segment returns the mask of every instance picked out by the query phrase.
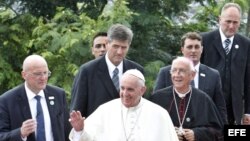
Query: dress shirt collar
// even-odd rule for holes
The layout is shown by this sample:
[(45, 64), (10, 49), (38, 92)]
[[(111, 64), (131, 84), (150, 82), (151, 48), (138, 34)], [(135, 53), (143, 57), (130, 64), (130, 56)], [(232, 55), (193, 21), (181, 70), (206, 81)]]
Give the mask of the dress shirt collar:
[(199, 73), (200, 61), (195, 67), (196, 74), (195, 75), (194, 80), (195, 88), (199, 88), (198, 87), (199, 82), (198, 84), (199, 81)]
[(196, 73), (197, 74), (199, 72), (200, 62), (198, 64), (194, 66)]
[[(219, 30), (222, 44), (224, 47), (224, 42), (227, 38), (222, 31), (221, 28)], [(234, 36), (231, 37), (227, 39), (230, 39), (231, 43), (230, 46), (231, 46), (233, 42)]]
[(105, 58), (107, 65), (110, 76), (112, 79), (114, 69), (117, 68), (118, 68), (119, 72), (118, 76), (119, 74), (119, 79), (123, 72), (123, 61), (117, 66), (116, 66), (109, 60), (108, 55), (108, 51), (105, 56)]

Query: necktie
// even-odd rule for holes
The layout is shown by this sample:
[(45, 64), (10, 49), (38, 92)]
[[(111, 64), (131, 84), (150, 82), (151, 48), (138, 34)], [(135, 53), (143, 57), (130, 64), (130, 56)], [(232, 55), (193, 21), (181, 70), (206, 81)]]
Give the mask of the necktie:
[(37, 140), (35, 141), (46, 141), (45, 134), (44, 121), (44, 117), (42, 107), (40, 101), (41, 96), (37, 96), (39, 95), (35, 96), (35, 98), (37, 101), (37, 118), (36, 116), (37, 124)]
[(119, 78), (118, 74), (119, 72), (118, 68), (115, 68), (113, 72), (113, 76), (112, 79), (113, 83), (117, 90), (118, 92), (119, 88)]
[(224, 50), (225, 48), (225, 53), (228, 54), (230, 50), (229, 47), (229, 46), (231, 42), (231, 40), (230, 39), (226, 39), (225, 42), (225, 46)]

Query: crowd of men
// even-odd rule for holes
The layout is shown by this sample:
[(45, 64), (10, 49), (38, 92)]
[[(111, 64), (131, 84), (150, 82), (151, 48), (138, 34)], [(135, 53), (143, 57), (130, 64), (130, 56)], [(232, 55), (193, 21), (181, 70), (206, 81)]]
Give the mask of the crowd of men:
[(143, 97), (146, 89), (143, 66), (126, 58), (133, 38), (133, 31), (123, 24), (114, 24), (105, 32), (98, 33), (94, 36), (91, 51), (95, 59), (81, 65), (72, 85), (71, 100), (68, 110), (65, 91), (61, 88), (47, 84), (48, 79), (51, 74), (46, 60), (42, 56), (34, 54), (26, 57), (23, 62), (21, 75), (25, 82), (9, 90), (0, 96), (0, 141), (98, 141), (102, 140), (111, 141), (223, 141), (223, 125), (250, 125), (250, 39), (237, 33), (242, 15), (240, 5), (233, 3), (226, 3), (222, 9), (219, 18), (219, 26), (216, 30), (204, 33), (188, 32), (182, 36), (180, 49), (183, 55), (173, 59), (172, 64), (161, 68), (157, 76), (153, 92), (149, 99)]

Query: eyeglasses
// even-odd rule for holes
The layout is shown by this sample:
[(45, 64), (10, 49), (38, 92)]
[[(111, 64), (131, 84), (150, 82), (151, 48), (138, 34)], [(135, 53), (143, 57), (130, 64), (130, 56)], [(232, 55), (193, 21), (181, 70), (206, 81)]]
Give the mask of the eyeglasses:
[(190, 71), (183, 69), (171, 69), (170, 72), (172, 74), (179, 73), (180, 75), (184, 75), (188, 73)]
[(107, 44), (97, 44), (93, 47), (97, 48), (101, 48), (103, 46), (105, 49), (106, 45)]
[(47, 72), (36, 72), (30, 73), (31, 75), (37, 78), (44, 77), (50, 77), (51, 76), (51, 72), (49, 71), (45, 71)]

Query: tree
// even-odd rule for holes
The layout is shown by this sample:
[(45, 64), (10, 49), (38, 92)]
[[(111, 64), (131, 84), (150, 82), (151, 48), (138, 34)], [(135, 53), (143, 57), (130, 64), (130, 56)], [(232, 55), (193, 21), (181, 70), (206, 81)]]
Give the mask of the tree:
[(242, 9), (242, 14), (243, 18), (247, 17), (247, 19), (246, 21), (242, 21), (241, 26), (239, 30), (241, 33), (247, 35), (245, 36), (249, 36), (250, 28), (250, 1), (248, 0), (226, 0), (222, 1), (216, 2), (209, 1), (209, 3), (198, 9), (198, 11), (196, 15), (196, 17), (199, 21), (200, 22), (204, 24), (211, 29), (212, 28), (217, 27), (218, 22), (218, 18), (220, 14), (221, 10), (225, 3), (232, 2), (236, 3), (240, 5)]
[(56, 7), (62, 6), (63, 7), (70, 8), (73, 10), (77, 10), (76, 6), (77, 0), (59, 0), (61, 1), (55, 0), (4, 0), (2, 3), (7, 7), (10, 9), (12, 9), (15, 13), (19, 14), (23, 14), (27, 13), (31, 14), (36, 17), (40, 17), (41, 16), (49, 19), (55, 15), (56, 11)]
[(246, 35), (248, 35), (249, 38), (250, 36), (250, 9), (249, 7), (248, 13), (247, 22)]
[[(73, 5), (74, 9), (70, 5), (76, 2), (76, 0), (68, 1), (68, 3), (63, 3), (66, 1), (45, 0), (44, 6), (40, 6), (42, 1), (22, 0), (18, 0), (20, 8), (26, 9), (26, 12), (13, 7), (15, 0), (6, 0), (0, 4), (0, 73), (1, 93), (13, 87), (22, 81), (20, 74), (22, 61), (27, 55), (35, 53), (43, 55), (48, 61), (49, 67), (52, 71), (52, 75), (49, 80), (49, 83), (57, 85), (64, 88), (69, 96), (74, 76), (77, 72), (80, 65), (92, 59), (90, 50), (92, 36), (98, 31), (106, 31), (111, 24), (118, 23), (124, 24), (132, 28), (134, 36), (128, 56), (129, 59), (134, 60), (138, 62), (145, 67), (145, 73), (148, 89), (147, 94), (151, 93), (159, 68), (170, 63), (174, 57), (180, 55), (180, 39), (183, 34), (188, 31), (205, 31), (212, 26), (216, 26), (219, 9), (216, 0), (208, 0), (208, 5), (201, 0), (174, 0), (176, 1), (168, 0), (109, 0), (109, 2), (102, 0), (89, 0)], [(201, 4), (196, 10), (197, 15), (189, 18), (187, 10), (192, 9), (191, 2), (197, 2)], [(47, 4), (52, 6), (45, 8)], [(46, 12), (50, 14), (48, 17)], [(195, 21), (193, 22), (185, 22), (187, 21)]]
[[(61, 7), (58, 7), (55, 16), (50, 20), (46, 19), (42, 17), (38, 18), (29, 14), (24, 14), (18, 15), (10, 9), (3, 9), (0, 12), (1, 29), (0, 30), (0, 42), (3, 43), (0, 48), (1, 64), (1, 71), (0, 80), (2, 93), (3, 92), (21, 83), (22, 79), (20, 75), (22, 62), (27, 55), (32, 54), (39, 54), (45, 57), (48, 62), (49, 68), (51, 69), (52, 75), (49, 80), (49, 83), (62, 87), (66, 90), (69, 100), (72, 83), (74, 76), (77, 72), (80, 65), (90, 60), (91, 59), (90, 46), (91, 39), (95, 32), (102, 30), (106, 31), (109, 26), (114, 23), (122, 23), (130, 26), (131, 16), (132, 12), (126, 7), (126, 2), (121, 0), (114, 4), (114, 8), (105, 10), (97, 19), (92, 19), (84, 13), (77, 15), (73, 10)], [(113, 10), (108, 15), (106, 14), (108, 10)], [(9, 81), (14, 80), (16, 81)]]
[(22, 60), (26, 55), (30, 53), (30, 52), (27, 47), (29, 43), (30, 37), (31, 39), (32, 28), (35, 26), (36, 18), (35, 18), (29, 14), (26, 14), (18, 16), (10, 9), (1, 8), (0, 13), (0, 72), (1, 70), (0, 79), (0, 91), (1, 93), (7, 90), (8, 89), (13, 87), (22, 81), (21, 78), (20, 72), (21, 68)]

